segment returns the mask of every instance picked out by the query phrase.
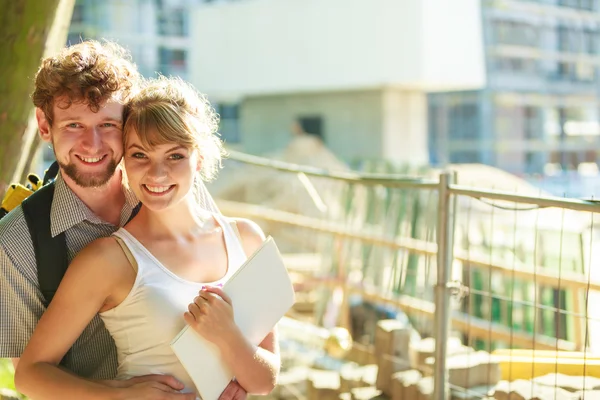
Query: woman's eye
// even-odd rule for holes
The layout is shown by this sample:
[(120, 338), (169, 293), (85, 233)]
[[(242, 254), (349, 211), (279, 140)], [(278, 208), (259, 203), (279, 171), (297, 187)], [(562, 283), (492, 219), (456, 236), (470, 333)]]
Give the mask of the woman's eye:
[(137, 152), (130, 155), (134, 158), (136, 158), (140, 159), (145, 158), (145, 155), (142, 153)]
[(174, 160), (180, 160), (185, 158), (185, 156), (181, 154), (174, 154), (170, 155), (170, 158)]

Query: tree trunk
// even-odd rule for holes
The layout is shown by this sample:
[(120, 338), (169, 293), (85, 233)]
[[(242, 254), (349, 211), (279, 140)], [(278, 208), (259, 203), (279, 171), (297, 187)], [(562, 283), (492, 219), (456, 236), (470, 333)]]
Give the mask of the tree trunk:
[[(31, 152), (29, 147), (35, 143), (36, 128), (27, 129), (33, 108), (30, 96), (33, 89), (33, 78), (43, 57), (54, 52), (65, 44), (69, 25), (75, 0), (0, 0), (0, 150), (0, 193), (4, 193), (7, 185), (13, 177), (20, 174), (16, 169), (22, 156), (28, 157)], [(21, 163), (22, 169), (27, 164), (26, 160)]]

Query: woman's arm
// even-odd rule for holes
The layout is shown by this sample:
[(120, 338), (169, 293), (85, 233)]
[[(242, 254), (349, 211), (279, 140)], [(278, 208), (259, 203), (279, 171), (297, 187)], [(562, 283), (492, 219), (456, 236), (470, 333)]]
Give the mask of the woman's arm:
[[(186, 322), (191, 325), (204, 336), (216, 344), (220, 349), (224, 361), (231, 369), (236, 379), (247, 392), (253, 394), (267, 394), (271, 392), (277, 383), (280, 367), (280, 359), (276, 327), (272, 330), (258, 346), (252, 345), (243, 335), (233, 320), (233, 312), (230, 299), (220, 288), (212, 287), (207, 287), (200, 293), (199, 308), (196, 302), (191, 304), (190, 312), (185, 315)], [(243, 219), (236, 219), (245, 253), (250, 256), (261, 246), (265, 238), (261, 229), (253, 222)], [(202, 323), (197, 323), (197, 317), (202, 314)], [(218, 295), (213, 297), (211, 293)]]
[(106, 247), (101, 239), (82, 250), (69, 266), (52, 302), (41, 318), (17, 366), (15, 377), (15, 383), (18, 390), (30, 397), (37, 399), (85, 398), (96, 398), (92, 395), (97, 394), (98, 398), (109, 398), (111, 388), (102, 384), (79, 378), (63, 369), (58, 367), (60, 361), (94, 316), (106, 302), (114, 282), (114, 270), (109, 273), (100, 266), (108, 264), (102, 249)]
[[(158, 379), (143, 379), (126, 383), (121, 387), (117, 385), (110, 385), (82, 378), (58, 366), (61, 360), (90, 321), (102, 308), (114, 302), (115, 288), (127, 281), (127, 274), (134, 274), (119, 246), (113, 238), (104, 238), (94, 242), (80, 252), (70, 265), (51, 303), (39, 322), (30, 340), (17, 365), (15, 379), (17, 390), (36, 400), (51, 399), (136, 399), (163, 398), (165, 392), (174, 393), (173, 389)], [(195, 398), (189, 395), (173, 394), (174, 398)]]

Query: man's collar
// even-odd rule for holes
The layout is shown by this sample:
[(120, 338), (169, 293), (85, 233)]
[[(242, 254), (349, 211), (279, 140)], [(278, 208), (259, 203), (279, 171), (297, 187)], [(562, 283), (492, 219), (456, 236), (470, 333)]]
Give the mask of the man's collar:
[[(51, 235), (54, 237), (59, 234), (86, 220), (94, 224), (107, 224), (107, 222), (102, 220), (91, 210), (82, 201), (68, 186), (59, 172), (55, 181), (55, 185), (54, 196), (51, 208)], [(121, 226), (125, 224), (129, 218), (134, 207), (137, 205), (138, 201), (134, 193), (124, 184), (123, 189), (125, 196), (125, 203), (121, 217)]]

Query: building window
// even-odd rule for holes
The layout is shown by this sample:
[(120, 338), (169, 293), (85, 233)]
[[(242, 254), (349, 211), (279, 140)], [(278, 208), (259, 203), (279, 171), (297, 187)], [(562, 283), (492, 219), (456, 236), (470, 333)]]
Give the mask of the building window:
[(69, 46), (75, 45), (82, 42), (82, 41), (90, 39), (94, 39), (93, 38), (83, 32), (69, 32), (68, 36), (67, 37), (67, 41), (66, 45)]
[(450, 153), (450, 163), (480, 163), (481, 161), (480, 153), (475, 151), (455, 151)]
[(187, 77), (187, 51), (180, 49), (174, 49), (161, 47), (159, 50), (159, 57), (160, 71), (163, 75), (170, 76), (178, 76), (185, 80)]
[(598, 54), (598, 39), (599, 31), (587, 29), (583, 31), (584, 41), (584, 49), (586, 53), (591, 54)]
[(158, 33), (162, 36), (166, 36), (187, 37), (189, 33), (187, 23), (187, 13), (182, 9), (163, 9), (158, 12)]
[(540, 126), (538, 117), (539, 113), (539, 109), (535, 107), (525, 106), (523, 110), (524, 116), (524, 122), (525, 138), (530, 139), (541, 139), (543, 136), (543, 131)]
[(583, 51), (583, 35), (581, 30), (563, 26), (558, 26), (558, 50), (562, 52), (573, 53), (577, 53)]
[(74, 6), (71, 20), (71, 24), (82, 24), (85, 22), (84, 15), (84, 6), (80, 0), (78, 0)]
[(496, 40), (497, 43), (502, 44), (523, 46), (534, 47), (538, 47), (540, 43), (540, 27), (525, 23), (505, 20), (496, 20), (493, 24), (493, 29)]
[(239, 104), (227, 104), (221, 103), (216, 105), (216, 110), (220, 117), (220, 122), (219, 131), (222, 140), (226, 143), (240, 143), (239, 120)]
[(478, 104), (459, 104), (450, 107), (448, 114), (448, 126), (449, 128), (448, 137), (452, 139), (478, 139), (480, 133), (479, 127)]
[(583, 10), (592, 11), (595, 9), (594, 4), (594, 0), (559, 0), (559, 2), (558, 2), (560, 6), (574, 8)]
[(524, 75), (534, 75), (538, 73), (539, 69), (539, 65), (538, 60), (530, 59), (507, 57), (496, 57), (495, 59), (494, 66), (497, 71), (513, 73), (518, 73)]
[(324, 138), (323, 125), (323, 121), (321, 116), (306, 116), (300, 117), (297, 120), (303, 132), (317, 136), (322, 139)]

